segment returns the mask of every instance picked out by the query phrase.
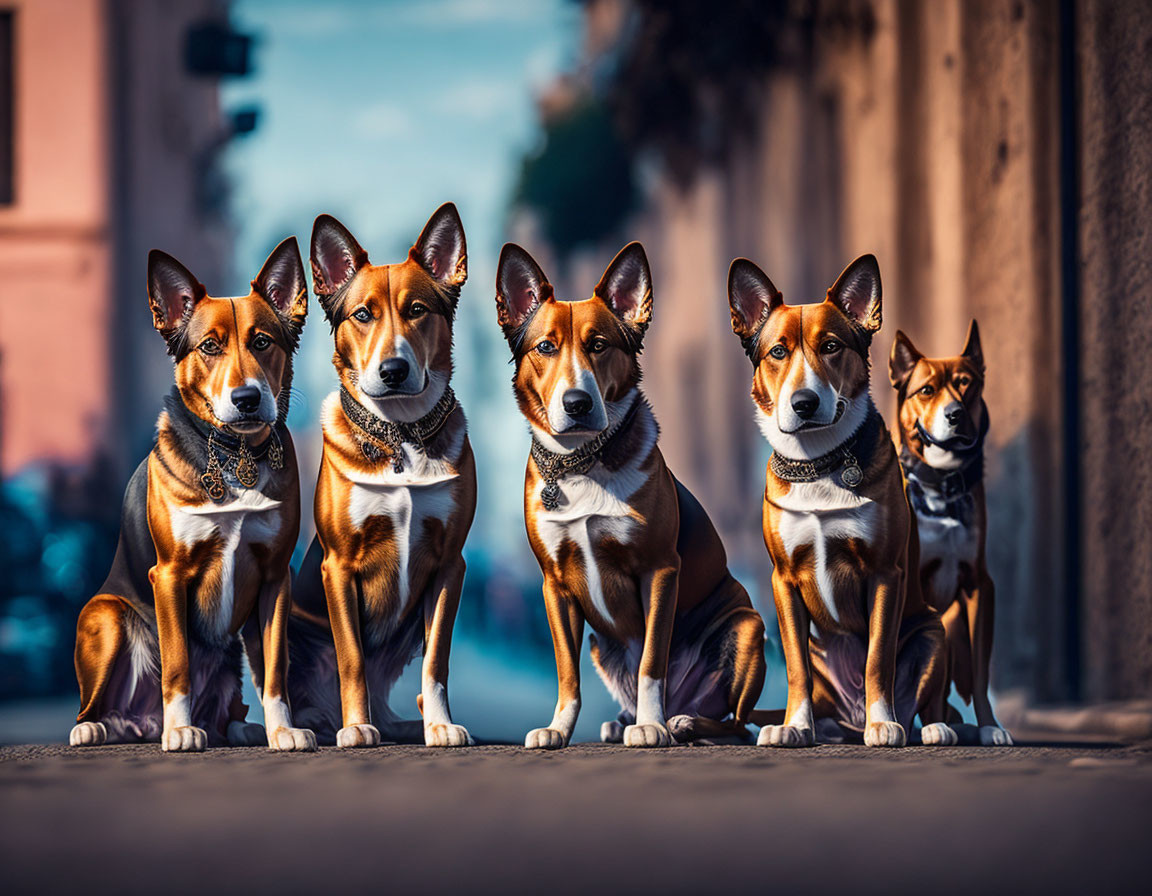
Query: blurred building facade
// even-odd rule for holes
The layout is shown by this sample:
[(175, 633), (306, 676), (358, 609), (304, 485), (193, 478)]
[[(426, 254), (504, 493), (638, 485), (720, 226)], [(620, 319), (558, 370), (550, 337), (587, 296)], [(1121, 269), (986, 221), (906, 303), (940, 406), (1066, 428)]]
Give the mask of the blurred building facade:
[(216, 0), (11, 0), (0, 4), (0, 516), (12, 536), (0, 548), (0, 695), (52, 690), (70, 677), (71, 632), (78, 606), (99, 585), (111, 558), (124, 482), (148, 449), (160, 400), (171, 384), (171, 363), (146, 311), (146, 259), (149, 248), (161, 247), (180, 258), (210, 288), (225, 285), (232, 260), (225, 185), (216, 162), (227, 139), (253, 122), (224, 115), (217, 90), (220, 77), (246, 71), (249, 39), (228, 29), (227, 3)]
[(147, 440), (171, 366), (145, 312), (145, 261), (149, 248), (161, 247), (176, 255), (207, 284), (224, 283), (231, 258), (225, 187), (214, 162), (232, 132), (218, 101), (218, 68), (229, 60), (203, 59), (213, 34), (196, 37), (194, 29), (227, 25), (227, 4), (216, 0), (17, 0), (0, 5), (0, 22), (7, 48), (4, 107), (11, 110), (4, 126), (3, 181), (9, 185), (0, 198), (0, 387), (2, 394), (0, 465), (8, 475), (35, 461), (82, 465), (103, 447), (120, 457)]
[[(749, 366), (731, 332), (724, 288), (730, 259), (744, 254), (758, 262), (792, 303), (818, 300), (848, 261), (866, 251), (878, 255), (884, 280), (885, 327), (873, 346), (873, 395), (889, 421), (895, 400), (887, 379), (887, 356), (895, 329), (904, 329), (929, 356), (958, 353), (970, 318), (979, 318), (988, 368), (989, 560), (998, 591), (994, 683), (1041, 700), (1141, 698), (1152, 695), (1152, 562), (1144, 545), (1152, 531), (1148, 495), (1152, 472), (1141, 459), (1152, 425), (1147, 412), (1152, 319), (1148, 312), (1152, 234), (1145, 211), (1152, 206), (1152, 73), (1139, 60), (1152, 41), (1152, 25), (1141, 3), (1088, 0), (822, 0), (723, 4), (594, 0), (586, 4), (586, 55), (541, 102), (541, 118), (552, 139), (564, 136), (558, 122), (591, 103), (602, 107), (631, 160), (637, 200), (625, 214), (596, 216), (577, 240), (557, 236), (527, 184), (511, 231), (558, 270), (558, 293), (569, 298), (586, 297), (613, 253), (628, 239), (642, 239), (653, 264), (656, 306), (644, 353), (645, 389), (656, 408), (669, 465), (700, 498), (720, 528), (734, 566), (758, 586), (760, 609), (773, 617), (769, 566), (759, 532), (766, 448), (753, 423)], [(524, 169), (530, 181), (556, 150), (547, 142)]]

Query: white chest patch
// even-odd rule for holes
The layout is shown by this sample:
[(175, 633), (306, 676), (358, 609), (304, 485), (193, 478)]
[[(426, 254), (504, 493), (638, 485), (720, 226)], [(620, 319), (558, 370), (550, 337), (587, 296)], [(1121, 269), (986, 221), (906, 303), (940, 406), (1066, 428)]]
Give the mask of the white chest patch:
[(960, 565), (964, 562), (974, 567), (979, 547), (975, 529), (965, 525), (960, 521), (947, 517), (917, 516), (922, 566), (938, 559), (939, 563), (929, 584), (932, 591), (936, 597), (949, 599), (954, 596), (959, 580)]
[(221, 539), (220, 569), (220, 589), (216, 618), (208, 621), (217, 634), (225, 634), (230, 627), (233, 613), (236, 555), (241, 545), (271, 543), (279, 534), (282, 521), (279, 511), (282, 502), (268, 498), (257, 489), (241, 490), (232, 501), (220, 505), (209, 502), (191, 507), (170, 507), (170, 521), (173, 538), (180, 544), (189, 547), (213, 537)]
[(554, 563), (558, 558), (561, 546), (566, 542), (572, 542), (580, 551), (588, 597), (603, 620), (612, 621), (604, 595), (601, 577), (593, 548), (600, 540), (611, 539), (620, 543), (629, 543), (640, 523), (629, 501), (647, 480), (649, 476), (640, 469), (655, 444), (657, 432), (651, 412), (644, 408), (638, 414), (637, 425), (644, 428), (638, 451), (625, 467), (611, 472), (597, 464), (587, 475), (569, 475), (560, 480), (560, 506), (555, 510), (541, 510), (536, 517), (536, 530)]
[(813, 549), (814, 575), (821, 599), (833, 620), (840, 621), (835, 602), (835, 590), (828, 566), (828, 546), (830, 541), (854, 539), (871, 544), (875, 533), (878, 509), (872, 500), (841, 487), (827, 478), (810, 483), (793, 483), (788, 493), (774, 502), (782, 511), (779, 522), (779, 535), (788, 554), (792, 556), (797, 548), (810, 545)]
[[(397, 474), (389, 463), (371, 474), (356, 472), (351, 475), (348, 512), (352, 528), (359, 531), (371, 517), (388, 517), (392, 523), (399, 570), (398, 583), (402, 607), (407, 604), (410, 587), (409, 562), (414, 537), (418, 537), (424, 522), (430, 518), (446, 522), (456, 508), (454, 490), (459, 475), (455, 467), (446, 460), (429, 459), (423, 451), (406, 442), (402, 447), (404, 454), (404, 470)], [(459, 457), (466, 431), (461, 427), (446, 452), (446, 457)]]

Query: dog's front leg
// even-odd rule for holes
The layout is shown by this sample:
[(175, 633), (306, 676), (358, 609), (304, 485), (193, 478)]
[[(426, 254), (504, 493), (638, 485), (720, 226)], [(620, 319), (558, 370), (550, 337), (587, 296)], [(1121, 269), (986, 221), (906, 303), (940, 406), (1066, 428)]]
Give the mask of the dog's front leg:
[(264, 665), (264, 684), (261, 695), (269, 749), (280, 751), (315, 751), (316, 739), (312, 730), (293, 727), (290, 708), (286, 696), (286, 686), (288, 659), (287, 642), (287, 620), (291, 604), (290, 591), (291, 574), (286, 572), (281, 582), (269, 582), (261, 590), (258, 607), (259, 620), (261, 628)]
[(581, 707), (579, 658), (582, 641), (584, 618), (578, 603), (567, 594), (546, 573), (543, 590), (549, 624), (554, 646), (558, 679), (558, 700), (552, 721), (547, 727), (532, 730), (526, 735), (525, 746), (531, 749), (559, 749), (567, 746), (571, 738)]
[(337, 733), (337, 746), (342, 748), (378, 746), (380, 742), (380, 731), (371, 724), (368, 691), (360, 632), (360, 612), (358, 592), (353, 571), (329, 554), (322, 563), (322, 576), (334, 642), (340, 686), (343, 726)]
[(148, 573), (153, 586), (161, 661), (161, 686), (163, 705), (163, 730), (161, 742), (163, 751), (184, 752), (203, 751), (207, 743), (207, 735), (203, 728), (193, 727), (191, 715), (191, 680), (187, 628), (187, 588), (174, 565), (158, 564)]
[(665, 692), (668, 658), (678, 596), (679, 558), (675, 557), (673, 562), (646, 574), (641, 583), (641, 596), (646, 616), (645, 642), (640, 661), (637, 688), (636, 722), (624, 729), (624, 745), (631, 747), (667, 747), (673, 742), (665, 717)]
[(906, 731), (896, 719), (893, 700), (897, 649), (900, 623), (904, 600), (904, 574), (897, 570), (890, 573), (874, 576), (869, 582), (869, 637), (865, 669), (866, 721), (864, 735), (864, 745), (878, 747), (903, 747), (906, 742)]
[(447, 693), (450, 646), (466, 568), (462, 556), (441, 569), (434, 581), (432, 599), (425, 601), (425, 647), (422, 671), (422, 699), (421, 710), (423, 715), (426, 746), (455, 747), (472, 745), (472, 738), (463, 726), (454, 724), (451, 719)]
[(1013, 741), (1007, 730), (1002, 727), (995, 717), (988, 694), (990, 665), (993, 636), (995, 595), (993, 582), (988, 574), (984, 573), (980, 577), (978, 586), (970, 591), (962, 592), (970, 633), (973, 707), (976, 715), (981, 743), (988, 746), (1012, 745)]
[(758, 737), (758, 745), (777, 747), (807, 747), (815, 745), (815, 729), (812, 702), (812, 679), (809, 646), (810, 616), (801, 594), (775, 570), (772, 583), (783, 652), (785, 657), (788, 693), (784, 724), (763, 726)]

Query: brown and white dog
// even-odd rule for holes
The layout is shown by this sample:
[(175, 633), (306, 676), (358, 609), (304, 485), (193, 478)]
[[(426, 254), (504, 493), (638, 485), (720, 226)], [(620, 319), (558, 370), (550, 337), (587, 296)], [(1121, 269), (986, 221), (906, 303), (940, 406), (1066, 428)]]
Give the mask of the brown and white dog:
[[(451, 721), (447, 694), (449, 649), (465, 572), (462, 550), (474, 515), (476, 495), (475, 467), (464, 414), (449, 386), (452, 370), (452, 325), (460, 290), (467, 278), (465, 234), (455, 206), (448, 202), (434, 213), (403, 263), (374, 266), (350, 232), (329, 215), (317, 217), (313, 230), (311, 256), (315, 290), (334, 332), (340, 391), (327, 399), (322, 412), (324, 447), (315, 500), (317, 536), (302, 566), (290, 634), (293, 663), (289, 685), (293, 703), (315, 726), (320, 739), (345, 747), (375, 746), (384, 738), (452, 748), (472, 743), (467, 730)], [(424, 721), (401, 721), (388, 706), (389, 690), (423, 643), (424, 651), (420, 705)]]
[(774, 567), (772, 582), (787, 670), (788, 694), (784, 723), (761, 728), (760, 745), (797, 747), (815, 744), (817, 719), (832, 719), (846, 733), (861, 733), (867, 746), (904, 746), (914, 715), (920, 714), (924, 744), (955, 744), (957, 734), (944, 722), (946, 678), (943, 628), (937, 614), (923, 602), (914, 572), (918, 567), (915, 529), (895, 451), (870, 397), (868, 348), (881, 323), (881, 281), (876, 259), (868, 254), (850, 264), (821, 303), (789, 307), (766, 275), (752, 262), (739, 258), (731, 265), (728, 288), (733, 328), (755, 367), (752, 390), (758, 421), (774, 452), (766, 474), (762, 530)]
[[(200, 751), (209, 743), (253, 744), (265, 741), (274, 750), (314, 750), (313, 732), (293, 726), (286, 696), (286, 624), (290, 606), (290, 558), (299, 530), (299, 484), (294, 448), (284, 424), (292, 375), (292, 358), (307, 311), (306, 281), (295, 237), (276, 247), (244, 298), (215, 298), (174, 258), (155, 250), (149, 255), (148, 290), (154, 321), (175, 360), (176, 386), (158, 420), (155, 447), (131, 478), (125, 494), (119, 542), (112, 569), (99, 594), (85, 604), (78, 621), (75, 660), (82, 705), (69, 741), (76, 746), (135, 740), (160, 740), (165, 751)], [(266, 728), (244, 722), (246, 708), (241, 701), (241, 630), (264, 709)]]
[(982, 397), (985, 369), (977, 322), (972, 320), (962, 354), (948, 358), (926, 358), (903, 332), (897, 331), (889, 360), (890, 379), (898, 394), (896, 440), (908, 485), (908, 494), (918, 522), (921, 588), (928, 603), (941, 613), (948, 640), (950, 678), (964, 703), (974, 703), (981, 744), (1010, 746), (1012, 739), (996, 720), (988, 694), (994, 620), (994, 587), (986, 566), (985, 547), (987, 517), (983, 481), (983, 442), (989, 426), (988, 412)]
[(702, 507), (669, 471), (657, 446), (658, 426), (640, 390), (638, 356), (652, 310), (651, 276), (643, 247), (632, 242), (610, 264), (589, 300), (560, 302), (538, 264), (521, 248), (510, 243), (502, 250), (497, 277), (497, 317), (515, 357), (515, 397), (533, 432), (533, 446), (525, 480), (525, 516), (529, 539), (544, 576), (543, 592), (557, 660), (559, 698), (552, 722), (527, 734), (525, 746), (552, 750), (568, 745), (580, 710), (579, 659), (585, 621), (593, 627), (592, 656), (601, 677), (622, 708), (619, 719), (602, 725), (601, 740), (639, 747), (667, 746), (675, 739), (743, 736), (764, 680), (763, 623), (742, 586), (729, 573), (722, 543)]

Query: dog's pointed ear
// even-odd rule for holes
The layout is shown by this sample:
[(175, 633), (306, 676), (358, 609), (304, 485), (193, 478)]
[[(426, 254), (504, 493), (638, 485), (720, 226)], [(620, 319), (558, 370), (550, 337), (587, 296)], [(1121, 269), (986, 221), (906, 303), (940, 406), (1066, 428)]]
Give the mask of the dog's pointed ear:
[(496, 286), (497, 290), (496, 299), (498, 321), (508, 339), (512, 339), (516, 331), (540, 305), (552, 299), (553, 289), (542, 270), (529, 253), (515, 243), (507, 243), (502, 249), (498, 265)]
[(889, 370), (890, 380), (894, 388), (898, 390), (902, 389), (919, 360), (924, 356), (917, 350), (911, 341), (902, 330), (897, 330), (889, 357)]
[(968, 331), (962, 355), (973, 363), (983, 376), (985, 365), (977, 320), (972, 318)]
[(737, 258), (731, 264), (728, 277), (728, 297), (733, 331), (740, 339), (750, 357), (753, 357), (757, 337), (772, 311), (784, 303), (782, 295), (762, 269), (746, 258)]
[(291, 236), (280, 243), (271, 253), (258, 275), (251, 283), (252, 289), (267, 300), (281, 317), (296, 326), (302, 328), (307, 312), (307, 286), (305, 273), (296, 237)]
[(148, 290), (150, 307), (153, 314), (155, 327), (171, 344), (173, 336), (182, 330), (193, 309), (206, 295), (205, 287), (175, 258), (162, 251), (154, 249), (148, 255)]
[(447, 202), (434, 212), (410, 252), (410, 256), (442, 286), (458, 291), (467, 280), (467, 259), (465, 233), (455, 203)]
[(863, 327), (869, 335), (874, 335), (882, 326), (882, 288), (878, 262), (874, 255), (866, 254), (853, 261), (842, 273), (828, 293), (828, 298), (850, 318)]
[(368, 263), (367, 254), (348, 230), (336, 218), (322, 213), (314, 222), (311, 241), (311, 265), (313, 276), (313, 290), (320, 299), (331, 296), (347, 284), (361, 267)]
[(652, 282), (649, 264), (644, 250), (640, 242), (631, 242), (622, 249), (609, 265), (594, 290), (594, 294), (604, 300), (618, 317), (642, 335), (650, 324), (652, 312)]

